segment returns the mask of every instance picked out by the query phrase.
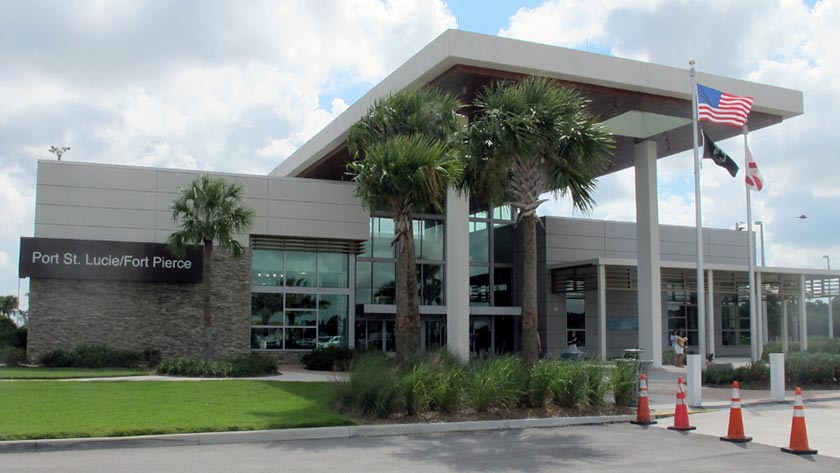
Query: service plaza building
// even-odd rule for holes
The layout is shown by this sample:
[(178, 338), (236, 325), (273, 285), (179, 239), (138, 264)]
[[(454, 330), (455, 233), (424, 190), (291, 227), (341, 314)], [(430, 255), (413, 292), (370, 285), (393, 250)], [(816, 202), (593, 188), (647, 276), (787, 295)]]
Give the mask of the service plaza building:
[[(351, 158), (346, 145), (347, 131), (375, 101), (394, 91), (431, 84), (457, 95), (465, 103), (491, 81), (538, 75), (580, 90), (591, 100), (591, 108), (615, 136), (616, 147), (607, 173), (634, 167), (637, 223), (544, 216), (538, 230), (538, 329), (544, 355), (558, 355), (574, 333), (586, 354), (608, 358), (635, 347), (658, 366), (669, 347), (668, 330), (681, 328), (688, 334), (689, 350), (698, 351), (696, 228), (658, 224), (657, 159), (692, 148), (692, 97), (688, 70), (527, 42), (450, 30), (435, 39), (266, 175), (212, 174), (243, 185), (246, 204), (257, 213), (251, 233), (236, 236), (248, 249), (239, 260), (222, 250), (213, 251), (211, 281), (205, 277), (201, 247), (177, 259), (162, 244), (179, 225), (172, 221), (171, 203), (201, 173), (197, 171), (41, 160), (38, 164), (34, 237), (21, 241), (20, 276), (30, 278), (28, 355), (34, 360), (53, 350), (94, 343), (127, 350), (157, 349), (164, 357), (213, 355), (219, 357), (257, 352), (288, 362), (319, 346), (340, 345), (391, 352), (395, 350), (395, 275), (394, 222), (387, 216), (364, 208), (345, 169)], [(488, 208), (450, 190), (442, 215), (416, 215), (414, 220), (421, 313), (421, 346), (428, 351), (444, 346), (465, 359), (479, 354), (517, 352), (521, 349), (521, 287), (519, 237), (511, 207)], [(707, 228), (702, 230), (707, 352), (722, 356), (751, 356), (751, 340), (783, 336), (806, 341), (806, 300), (837, 294), (838, 271), (758, 266), (755, 278), (763, 299), (757, 325), (749, 321), (747, 232)], [(804, 113), (801, 92), (698, 72), (698, 82), (731, 93), (756, 98), (747, 125), (753, 132)], [(741, 134), (739, 129), (707, 124), (706, 131), (715, 141)], [(212, 323), (203, 321), (202, 286), (211, 282)], [(785, 322), (768, 328), (768, 305), (772, 303)]]

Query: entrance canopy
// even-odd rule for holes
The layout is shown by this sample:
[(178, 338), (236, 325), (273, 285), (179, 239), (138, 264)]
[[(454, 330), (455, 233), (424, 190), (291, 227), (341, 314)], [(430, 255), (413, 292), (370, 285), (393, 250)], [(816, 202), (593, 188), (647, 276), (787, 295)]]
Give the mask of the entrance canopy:
[[(688, 67), (676, 68), (534, 43), (454, 30), (448, 30), (407, 61), (278, 166), (270, 175), (344, 180), (346, 165), (350, 158), (345, 142), (348, 130), (366, 111), (375, 100), (405, 88), (434, 84), (458, 96), (464, 103), (468, 103), (483, 86), (497, 79), (514, 79), (529, 75), (549, 76), (562, 85), (578, 88), (591, 99), (591, 109), (616, 136), (616, 149), (612, 164), (603, 174), (607, 174), (633, 166), (633, 148), (640, 141), (655, 141), (657, 159), (691, 149), (691, 89)], [(737, 95), (752, 96), (755, 100), (747, 125), (751, 132), (803, 113), (803, 95), (798, 91), (697, 72), (697, 82)], [(738, 129), (719, 125), (703, 124), (708, 134), (716, 141), (740, 134)]]

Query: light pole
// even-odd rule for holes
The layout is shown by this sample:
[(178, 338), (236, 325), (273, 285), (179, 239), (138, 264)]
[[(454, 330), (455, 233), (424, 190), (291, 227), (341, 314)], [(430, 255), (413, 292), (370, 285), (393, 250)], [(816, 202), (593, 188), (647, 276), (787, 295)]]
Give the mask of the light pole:
[[(828, 284), (828, 332), (829, 338), (834, 338), (833, 321), (833, 301), (831, 295), (832, 278), (829, 275)], [(830, 271), (830, 259), (829, 255), (823, 255), (823, 257), (826, 261), (826, 269)]]

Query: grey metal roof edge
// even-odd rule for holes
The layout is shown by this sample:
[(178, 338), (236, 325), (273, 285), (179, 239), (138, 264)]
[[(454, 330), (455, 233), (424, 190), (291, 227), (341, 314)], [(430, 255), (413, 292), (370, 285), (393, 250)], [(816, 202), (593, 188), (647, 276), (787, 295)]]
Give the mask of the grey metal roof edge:
[[(285, 176), (298, 174), (315, 163), (340, 145), (349, 129), (365, 112), (374, 101), (392, 92), (414, 85), (427, 83), (456, 64), (483, 67), (517, 73), (534, 74), (616, 88), (684, 99), (689, 99), (691, 94), (688, 68), (678, 68), (560, 47), (457, 30), (447, 30), (409, 59), (278, 165), (269, 175)], [(755, 98), (754, 110), (779, 115), (786, 119), (803, 113), (803, 94), (799, 91), (698, 72), (698, 81), (737, 95), (749, 95)]]

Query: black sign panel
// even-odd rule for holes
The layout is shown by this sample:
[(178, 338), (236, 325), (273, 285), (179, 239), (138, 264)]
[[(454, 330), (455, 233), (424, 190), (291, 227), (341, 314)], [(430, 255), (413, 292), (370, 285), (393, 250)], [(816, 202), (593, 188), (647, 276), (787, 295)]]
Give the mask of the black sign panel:
[(19, 267), (19, 277), (103, 280), (116, 280), (162, 282), (201, 283), (203, 275), (203, 247), (199, 246), (188, 247), (185, 258), (175, 257), (164, 244), (150, 243), (62, 239), (22, 237), (21, 241)]

